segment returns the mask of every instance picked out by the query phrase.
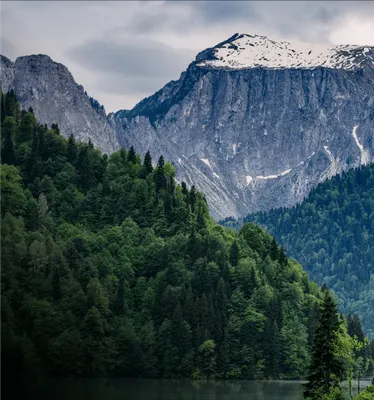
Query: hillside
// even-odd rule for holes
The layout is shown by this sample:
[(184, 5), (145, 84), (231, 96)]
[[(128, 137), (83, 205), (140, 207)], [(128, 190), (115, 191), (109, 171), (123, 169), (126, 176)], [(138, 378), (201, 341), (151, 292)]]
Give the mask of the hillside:
[[(374, 164), (369, 164), (343, 173), (317, 186), (301, 204), (289, 209), (284, 208), (248, 215), (243, 221), (253, 221), (267, 228), (285, 248), (288, 254), (302, 263), (312, 279), (333, 289), (340, 301), (341, 309), (344, 313), (359, 313), (366, 332), (373, 336), (374, 330)], [(238, 225), (235, 220), (227, 219), (224, 224), (230, 226)]]
[(108, 157), (89, 144), (76, 143), (72, 136), (67, 141), (57, 132), (37, 123), (33, 112), (21, 112), (12, 93), (3, 96), (1, 189), (2, 243), (2, 345), (3, 379), (37, 378), (45, 373), (56, 376), (104, 376), (260, 378), (282, 378), (297, 379), (306, 375), (310, 357), (310, 350), (320, 290), (295, 261), (288, 259), (272, 237), (256, 225), (247, 224), (237, 233), (219, 226), (210, 217), (204, 195), (175, 181), (173, 167), (160, 156), (156, 167), (148, 154), (142, 161), (132, 148), (114, 153)]

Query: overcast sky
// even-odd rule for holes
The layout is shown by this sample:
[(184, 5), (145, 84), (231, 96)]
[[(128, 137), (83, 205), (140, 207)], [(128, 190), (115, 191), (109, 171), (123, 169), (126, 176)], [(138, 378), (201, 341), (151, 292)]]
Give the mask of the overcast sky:
[(350, 44), (374, 45), (374, 2), (368, 1), (273, 1), (252, 2), (218, 1), (115, 1), (111, 2), (91, 1), (74, 2), (66, 1), (1, 1), (1, 53), (14, 60), (18, 56), (39, 53), (47, 54), (54, 60), (67, 66), (77, 82), (83, 85), (89, 94), (105, 106), (107, 112), (132, 107), (143, 98), (154, 93), (170, 80), (178, 78), (199, 51), (215, 45), (237, 32), (264, 35), (275, 39), (294, 40), (327, 44)]

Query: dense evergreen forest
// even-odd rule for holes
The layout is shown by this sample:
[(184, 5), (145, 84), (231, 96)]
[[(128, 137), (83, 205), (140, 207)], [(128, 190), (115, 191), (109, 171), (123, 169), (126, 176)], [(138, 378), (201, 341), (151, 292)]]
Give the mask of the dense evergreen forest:
[[(287, 258), (284, 251), (268, 233), (254, 224), (247, 223), (237, 232), (218, 225), (210, 217), (204, 195), (175, 181), (173, 166), (160, 157), (155, 167), (148, 152), (142, 161), (132, 148), (108, 156), (95, 149), (91, 143), (76, 143), (73, 137), (63, 139), (56, 124), (51, 128), (38, 124), (32, 111), (21, 111), (13, 92), (1, 96), (2, 126), (1, 204), (2, 230), (1, 240), (2, 286), (1, 301), (3, 381), (43, 376), (47, 373), (54, 376), (122, 376), (262, 379), (267, 378), (299, 379), (306, 376), (311, 361), (314, 327), (318, 321), (321, 291), (294, 260)], [(344, 323), (357, 336), (357, 317)], [(366, 345), (364, 358), (369, 364), (371, 351)]]
[[(250, 221), (255, 222), (268, 229), (285, 248), (288, 254), (297, 259), (309, 273), (311, 278), (320, 284), (325, 284), (335, 292), (340, 302), (340, 310), (346, 314), (351, 313), (358, 313), (368, 334), (374, 337), (374, 163), (342, 173), (318, 185), (302, 203), (290, 209), (285, 208), (249, 215), (244, 219), (244, 223)], [(224, 225), (239, 228), (243, 222), (229, 219), (223, 221)]]
[(68, 141), (59, 135), (58, 125), (50, 129), (38, 124), (31, 110), (20, 112), (14, 95), (9, 93), (1, 98), (4, 110), (2, 154), (2, 325), (3, 355), (9, 373), (18, 375), (21, 371), (30, 375), (46, 369), (56, 375), (111, 375), (130, 376), (257, 378), (271, 377), (298, 378), (306, 374), (310, 357), (310, 347), (320, 291), (298, 264), (288, 259), (272, 237), (259, 227), (248, 223), (239, 233), (223, 228), (211, 220), (203, 193), (175, 183), (173, 166), (160, 157), (155, 168), (148, 153), (142, 162), (133, 148), (115, 153), (108, 157), (89, 144), (77, 144), (72, 136)]

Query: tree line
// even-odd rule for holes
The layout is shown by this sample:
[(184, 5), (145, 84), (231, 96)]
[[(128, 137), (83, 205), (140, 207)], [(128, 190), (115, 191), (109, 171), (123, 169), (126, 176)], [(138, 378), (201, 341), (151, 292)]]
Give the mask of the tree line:
[(325, 284), (337, 295), (340, 311), (346, 314), (358, 314), (361, 319), (366, 333), (374, 339), (374, 175), (374, 163), (351, 169), (320, 184), (314, 189), (310, 193), (302, 203), (290, 208), (283, 208), (251, 214), (239, 221), (230, 218), (222, 222), (224, 225), (239, 228), (244, 222), (255, 222), (266, 228), (287, 250), (288, 254), (297, 259), (307, 271), (312, 279), (321, 285)]

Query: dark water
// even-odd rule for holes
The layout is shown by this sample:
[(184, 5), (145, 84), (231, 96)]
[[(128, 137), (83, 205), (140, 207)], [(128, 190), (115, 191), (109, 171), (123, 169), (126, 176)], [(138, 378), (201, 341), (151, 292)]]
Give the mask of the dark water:
[[(202, 381), (180, 380), (132, 379), (88, 379), (79, 381), (69, 380), (48, 381), (44, 383), (42, 393), (37, 393), (37, 399), (70, 400), (187, 400), (302, 400), (302, 383), (297, 381), (214, 381), (208, 382)], [(363, 388), (370, 382), (361, 384)]]

